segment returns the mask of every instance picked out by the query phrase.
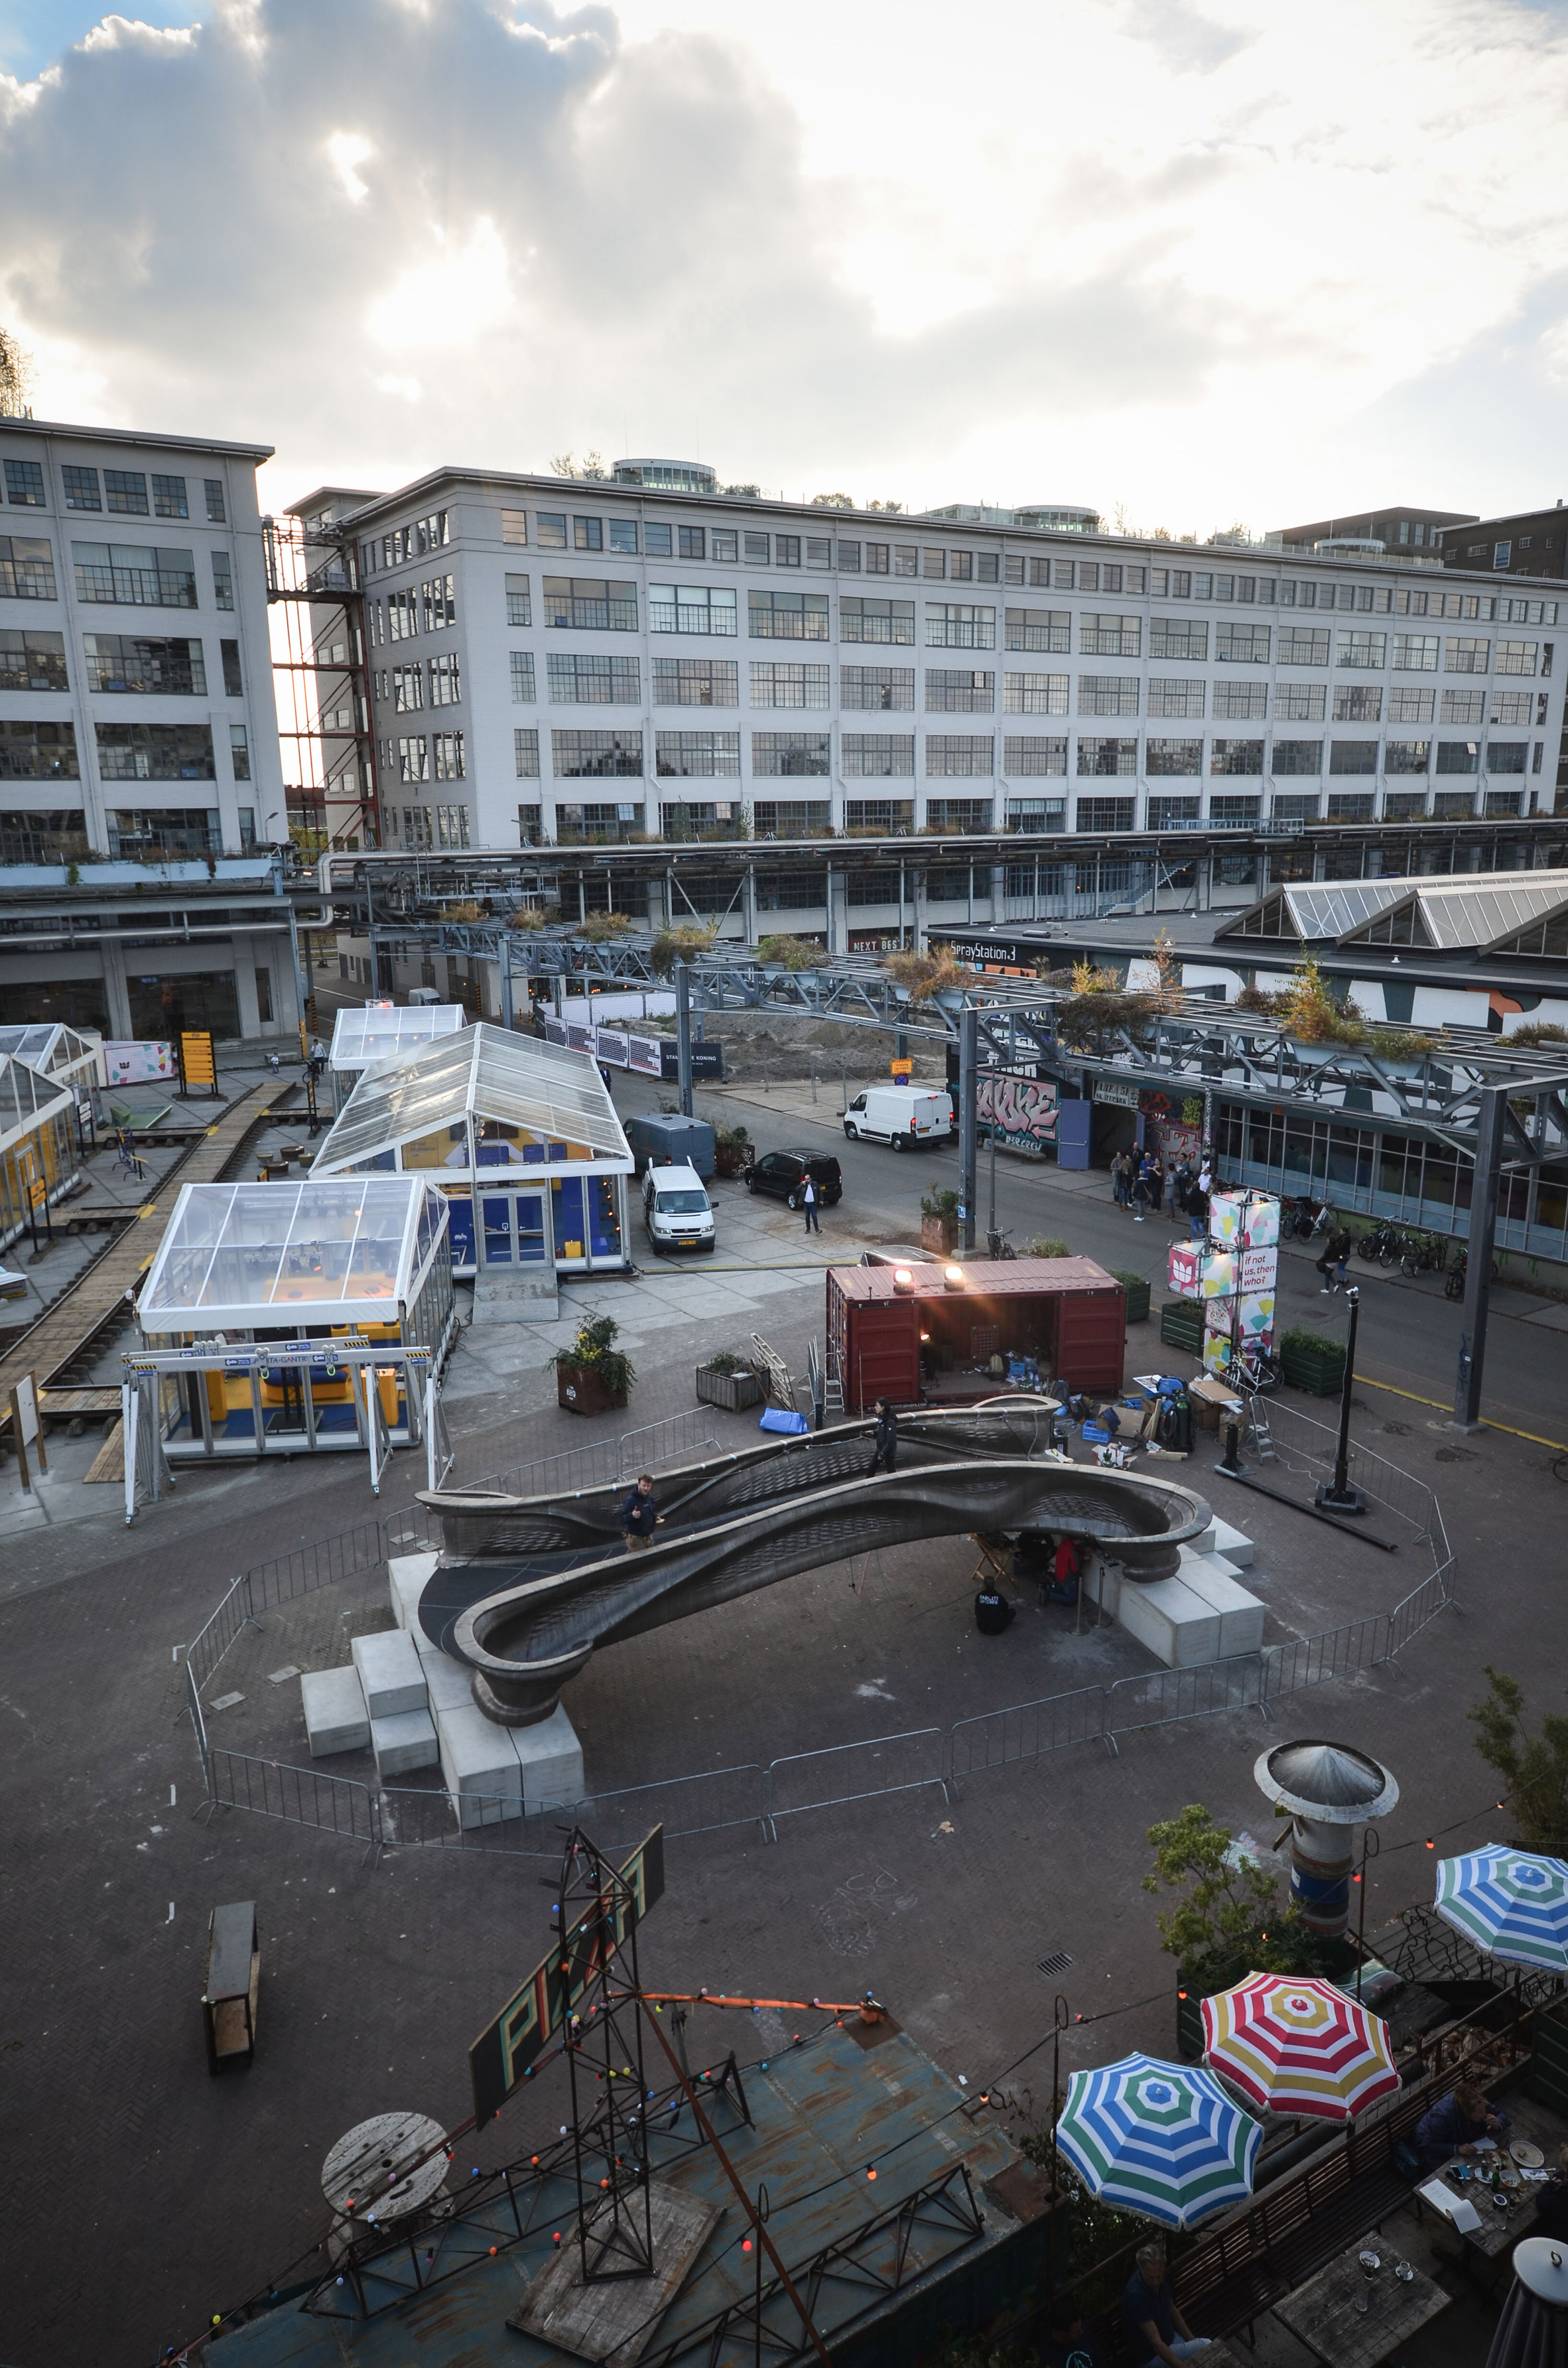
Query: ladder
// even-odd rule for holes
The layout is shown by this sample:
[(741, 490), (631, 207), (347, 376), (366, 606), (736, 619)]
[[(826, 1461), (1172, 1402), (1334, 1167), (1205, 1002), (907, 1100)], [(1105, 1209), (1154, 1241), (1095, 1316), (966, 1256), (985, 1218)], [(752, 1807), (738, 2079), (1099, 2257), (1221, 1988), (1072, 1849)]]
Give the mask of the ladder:
[(814, 1414), (819, 1412), (824, 1420), (833, 1416), (842, 1417), (845, 1411), (842, 1382), (836, 1372), (830, 1343), (827, 1351), (825, 1365), (814, 1338), (808, 1342), (809, 1390)]
[(1255, 1390), (1249, 1393), (1246, 1429), (1259, 1461), (1278, 1461), (1278, 1455), (1268, 1421), (1266, 1400), (1262, 1394)]

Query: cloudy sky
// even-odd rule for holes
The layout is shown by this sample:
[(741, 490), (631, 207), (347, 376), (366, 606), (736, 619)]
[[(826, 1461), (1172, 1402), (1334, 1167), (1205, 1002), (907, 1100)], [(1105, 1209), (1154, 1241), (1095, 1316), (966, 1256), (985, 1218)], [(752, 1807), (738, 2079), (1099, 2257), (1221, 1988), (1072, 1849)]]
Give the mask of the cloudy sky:
[(562, 450), (694, 455), (767, 490), (904, 500), (1087, 500), (1137, 530), (1270, 527), (1391, 500), (1488, 512), (1568, 495), (1567, 8), (1500, 0), (1006, 0), (957, 13), (930, 0), (628, 0), (557, 11), (539, 0), (165, 0), (142, 22), (63, 0), (0, 0), (0, 317), (35, 354), (37, 416), (253, 438), (277, 444), (262, 497), (278, 505), (322, 480), (391, 485), (442, 461), (540, 470)]

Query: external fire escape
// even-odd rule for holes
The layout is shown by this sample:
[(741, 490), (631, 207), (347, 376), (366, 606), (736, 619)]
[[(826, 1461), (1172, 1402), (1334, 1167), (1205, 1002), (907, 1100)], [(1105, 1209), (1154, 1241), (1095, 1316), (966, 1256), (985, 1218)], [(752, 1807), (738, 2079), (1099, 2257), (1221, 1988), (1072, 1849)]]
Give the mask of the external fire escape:
[(357, 548), (346, 523), (324, 513), (308, 518), (287, 513), (263, 521), (269, 611), (278, 621), (273, 633), (273, 663), (290, 835), (304, 855), (376, 848), (381, 843), (367, 661), (367, 632)]

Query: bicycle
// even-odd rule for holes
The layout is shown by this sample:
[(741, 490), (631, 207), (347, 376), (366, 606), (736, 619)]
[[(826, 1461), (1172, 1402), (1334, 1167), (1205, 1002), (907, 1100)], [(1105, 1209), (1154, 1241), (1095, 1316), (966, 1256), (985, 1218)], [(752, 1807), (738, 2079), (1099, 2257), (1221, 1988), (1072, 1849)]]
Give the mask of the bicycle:
[(1227, 1369), (1225, 1378), (1237, 1383), (1242, 1389), (1258, 1396), (1269, 1395), (1278, 1390), (1282, 1383), (1283, 1376), (1279, 1361), (1270, 1351), (1255, 1347), (1237, 1355)]
[(1015, 1260), (1017, 1254), (1006, 1233), (992, 1229), (987, 1232), (987, 1255), (990, 1261)]
[(1394, 1228), (1386, 1221), (1375, 1225), (1358, 1238), (1356, 1245), (1357, 1256), (1367, 1261), (1380, 1260), (1386, 1264), (1392, 1264), (1394, 1254), (1392, 1248), (1394, 1234)]
[(1401, 1258), (1401, 1272), (1407, 1277), (1443, 1269), (1443, 1247), (1429, 1234), (1415, 1233), (1405, 1238)]
[[(1454, 1263), (1447, 1271), (1445, 1277), (1445, 1296), (1451, 1301), (1460, 1300), (1465, 1296), (1469, 1250), (1461, 1247), (1456, 1255)], [(1500, 1271), (1494, 1257), (1490, 1261), (1489, 1281), (1494, 1283), (1500, 1280)]]

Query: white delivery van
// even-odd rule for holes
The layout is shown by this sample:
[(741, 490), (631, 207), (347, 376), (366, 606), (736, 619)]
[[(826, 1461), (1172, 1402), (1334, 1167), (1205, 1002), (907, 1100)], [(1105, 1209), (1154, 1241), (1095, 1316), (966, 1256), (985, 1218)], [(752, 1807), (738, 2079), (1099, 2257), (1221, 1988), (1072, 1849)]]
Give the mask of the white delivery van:
[(712, 1252), (715, 1242), (715, 1223), (710, 1202), (700, 1175), (689, 1165), (666, 1164), (648, 1167), (643, 1181), (644, 1223), (649, 1238), (656, 1248), (688, 1247)]
[(865, 1089), (850, 1103), (843, 1121), (846, 1138), (890, 1142), (900, 1152), (946, 1138), (954, 1132), (952, 1099), (948, 1089), (888, 1086)]

